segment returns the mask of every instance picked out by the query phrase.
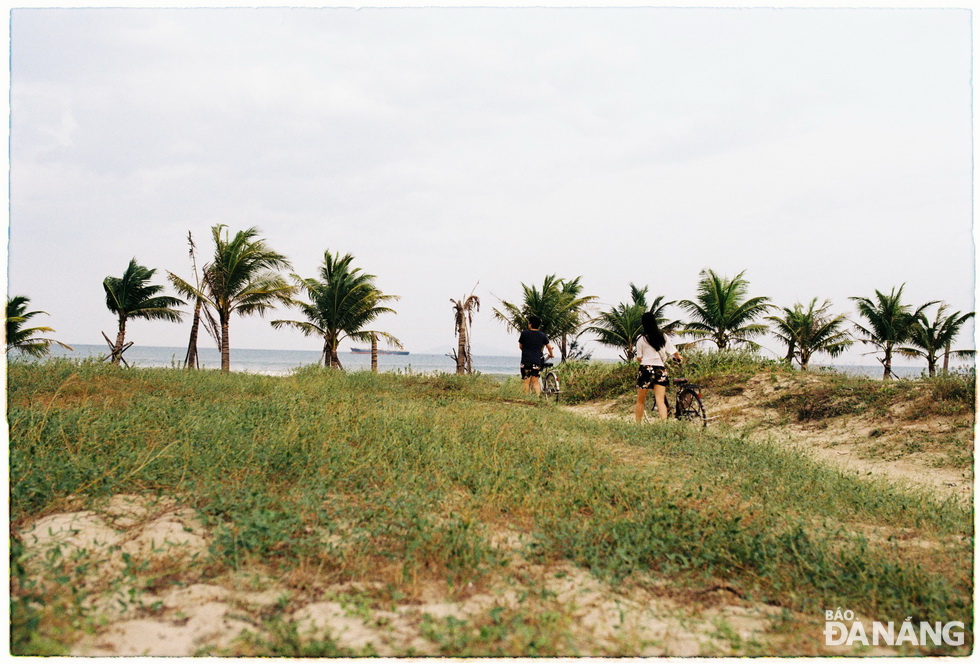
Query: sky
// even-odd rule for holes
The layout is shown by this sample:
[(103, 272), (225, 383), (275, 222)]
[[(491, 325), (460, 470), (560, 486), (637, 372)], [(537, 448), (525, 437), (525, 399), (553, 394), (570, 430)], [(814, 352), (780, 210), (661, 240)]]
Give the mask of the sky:
[[(744, 272), (751, 296), (768, 296), (777, 307), (829, 298), (833, 311), (857, 318), (851, 299), (904, 285), (905, 300), (915, 306), (938, 299), (963, 312), (975, 309), (975, 249), (973, 239), (972, 17), (969, 9), (427, 7), (371, 8), (24, 8), (11, 10), (8, 293), (26, 295), (61, 342), (96, 345), (115, 333), (117, 319), (105, 307), (102, 279), (120, 275), (134, 256), (163, 285), (167, 270), (191, 279), (186, 235), (193, 233), (202, 263), (209, 254), (211, 226), (224, 223), (232, 232), (252, 227), (304, 277), (315, 275), (326, 251), (350, 253), (383, 292), (401, 296), (377, 327), (398, 337), (412, 352), (448, 352), (455, 344), (451, 298), (480, 297), (472, 333), (475, 352), (516, 352), (516, 334), (492, 316), (502, 301), (521, 302), (522, 284), (539, 286), (546, 275), (580, 279), (597, 312), (628, 300), (631, 282), (669, 300), (693, 299), (702, 269), (730, 277)], [(319, 341), (269, 325), (276, 318), (300, 319), (298, 311), (282, 309), (270, 315), (232, 320), (231, 343), (234, 348), (320, 349)], [(190, 319), (186, 322), (131, 321), (126, 339), (140, 345), (185, 346)], [(766, 336), (763, 352), (781, 357), (785, 347)], [(875, 365), (863, 346), (848, 361)], [(618, 353), (584, 339), (597, 358)], [(972, 327), (958, 345), (973, 348)]]

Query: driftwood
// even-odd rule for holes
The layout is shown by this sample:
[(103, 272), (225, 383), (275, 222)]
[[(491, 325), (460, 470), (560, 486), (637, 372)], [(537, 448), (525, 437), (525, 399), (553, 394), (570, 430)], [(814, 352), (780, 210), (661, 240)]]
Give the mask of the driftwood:
[(106, 341), (110, 349), (110, 354), (104, 357), (102, 361), (111, 361), (113, 362), (120, 361), (128, 368), (130, 366), (123, 356), (123, 353), (131, 347), (135, 342), (127, 342), (122, 347), (117, 349), (112, 341), (102, 331), (102, 335)]

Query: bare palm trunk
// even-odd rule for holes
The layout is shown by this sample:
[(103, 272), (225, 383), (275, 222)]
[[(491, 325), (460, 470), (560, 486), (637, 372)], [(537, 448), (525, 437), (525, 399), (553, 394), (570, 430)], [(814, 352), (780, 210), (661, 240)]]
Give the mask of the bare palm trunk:
[(467, 347), (468, 343), (466, 331), (466, 325), (464, 321), (458, 327), (458, 345), (456, 357), (456, 372), (458, 376), (467, 373), (468, 355)]
[(949, 359), (951, 348), (951, 343), (947, 343), (944, 348), (942, 368), (943, 372), (948, 372), (949, 366)]
[(185, 357), (185, 368), (199, 369), (198, 346), (198, 337), (202, 302), (199, 297), (196, 301), (194, 313), (190, 335), (187, 353)]
[(885, 348), (885, 355), (882, 361), (884, 370), (883, 380), (889, 379), (893, 376), (891, 368), (892, 364), (892, 350), (890, 346)]
[(120, 317), (116, 341), (111, 353), (111, 363), (114, 365), (118, 365), (121, 360), (125, 337), (126, 325), (126, 320), (124, 317)]
[(334, 337), (329, 335), (325, 337), (324, 350), (324, 366), (328, 368), (335, 368), (342, 369), (337, 350), (338, 342)]
[(371, 370), (374, 374), (378, 372), (378, 354), (377, 335), (372, 333), (371, 348)]
[(224, 372), (230, 372), (230, 349), (229, 326), (229, 321), (225, 318), (220, 322), (221, 330), (221, 370)]

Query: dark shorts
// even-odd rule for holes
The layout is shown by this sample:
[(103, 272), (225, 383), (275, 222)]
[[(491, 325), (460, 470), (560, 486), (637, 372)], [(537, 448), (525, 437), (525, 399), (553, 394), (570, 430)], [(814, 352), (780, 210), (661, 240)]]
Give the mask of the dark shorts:
[(522, 380), (531, 377), (540, 377), (540, 373), (543, 367), (544, 362), (534, 362), (530, 361), (520, 363), (520, 372)]
[(656, 385), (667, 387), (669, 384), (669, 379), (667, 375), (665, 367), (659, 366), (641, 365), (638, 373), (636, 385), (637, 389), (649, 389)]

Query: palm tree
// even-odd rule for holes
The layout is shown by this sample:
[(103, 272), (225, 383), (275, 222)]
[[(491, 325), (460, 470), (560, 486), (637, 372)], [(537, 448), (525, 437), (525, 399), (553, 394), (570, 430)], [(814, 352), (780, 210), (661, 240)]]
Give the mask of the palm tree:
[(647, 310), (646, 295), (649, 287), (638, 288), (635, 284), (629, 283), (631, 302), (618, 304), (607, 311), (600, 313), (586, 331), (596, 335), (599, 344), (621, 349), (620, 359), (625, 362), (631, 362), (635, 356), (635, 347), (634, 343), (638, 335), (642, 331), (641, 316)]
[(893, 378), (892, 365), (893, 355), (897, 347), (909, 340), (914, 322), (927, 307), (937, 303), (932, 301), (911, 312), (911, 305), (902, 303), (901, 299), (905, 283), (897, 289), (892, 288), (891, 293), (886, 295), (876, 290), (874, 299), (862, 297), (850, 297), (856, 303), (858, 311), (868, 322), (867, 327), (855, 323), (855, 329), (864, 336), (861, 341), (874, 347), (883, 352), (883, 357), (877, 358), (882, 364), (884, 370), (883, 379)]
[(584, 289), (580, 282), (581, 276), (570, 280), (561, 279), (561, 306), (557, 324), (555, 325), (559, 348), (563, 359), (578, 359), (587, 360), (588, 356), (584, 354), (577, 340), (584, 331), (585, 326), (593, 320), (587, 311), (590, 304), (597, 300), (597, 296), (582, 296)]
[(293, 275), (300, 288), (304, 289), (311, 302), (293, 302), (306, 317), (307, 321), (279, 320), (271, 321), (274, 328), (293, 327), (307, 336), (316, 336), (323, 339), (323, 366), (342, 369), (337, 349), (341, 341), (346, 338), (369, 344), (375, 337), (382, 337), (394, 346), (401, 347), (401, 343), (394, 337), (386, 332), (364, 329), (367, 325), (383, 314), (395, 312), (391, 309), (381, 305), (385, 302), (399, 299), (398, 296), (384, 294), (374, 286), (375, 276), (352, 267), (353, 256), (334, 254), (327, 250), (324, 255), (324, 260), (319, 272), (319, 279), (311, 278), (306, 279)]
[(684, 300), (678, 304), (690, 313), (694, 320), (687, 323), (681, 334), (698, 337), (698, 341), (709, 339), (714, 342), (719, 350), (724, 350), (733, 344), (745, 344), (754, 348), (759, 346), (749, 338), (765, 333), (766, 325), (751, 322), (764, 314), (773, 306), (767, 297), (747, 298), (748, 281), (743, 278), (744, 271), (730, 279), (717, 275), (713, 270), (701, 270), (696, 301)]
[(127, 322), (131, 319), (164, 320), (179, 322), (183, 314), (174, 308), (186, 303), (175, 297), (159, 295), (164, 286), (149, 283), (156, 270), (139, 265), (134, 257), (121, 277), (107, 276), (103, 282), (107, 308), (117, 316), (118, 326), (115, 343), (110, 343), (111, 352), (107, 359), (117, 366), (122, 360), (122, 354), (126, 347), (125, 340)]
[(35, 357), (42, 357), (48, 354), (52, 344), (57, 344), (71, 351), (71, 347), (57, 340), (38, 337), (39, 334), (56, 331), (48, 327), (42, 327), (24, 328), (24, 324), (36, 315), (42, 314), (49, 315), (43, 311), (26, 311), (30, 298), (19, 295), (7, 298), (6, 313), (5, 338), (7, 351), (14, 349), (23, 354)]
[(648, 310), (654, 313), (661, 330), (670, 333), (679, 325), (680, 321), (667, 321), (663, 311), (675, 302), (664, 302), (664, 296), (657, 296), (651, 305), (647, 304), (648, 287), (639, 288), (635, 284), (629, 283), (631, 302), (623, 302), (600, 314), (593, 320), (595, 324), (584, 330), (596, 335), (598, 343), (621, 349), (620, 359), (625, 362), (631, 362), (635, 356), (635, 342), (642, 331), (641, 316)]
[(480, 301), (475, 295), (475, 286), (473, 292), (468, 296), (459, 300), (452, 299), (455, 324), (455, 334), (458, 340), (456, 354), (457, 374), (467, 374), (472, 373), (471, 336), (468, 331), (472, 324), (473, 311), (479, 311)]
[(826, 299), (818, 307), (817, 298), (813, 298), (805, 309), (801, 303), (797, 303), (791, 308), (783, 308), (783, 316), (770, 316), (766, 318), (775, 324), (773, 334), (788, 346), (787, 360), (791, 363), (794, 358), (799, 362), (802, 370), (806, 371), (812, 356), (819, 351), (836, 358), (854, 343), (847, 331), (840, 328), (846, 323), (846, 317), (842, 314), (834, 316), (829, 312), (830, 302)]
[(584, 331), (584, 326), (591, 321), (587, 318), (586, 307), (596, 299), (596, 296), (581, 296), (582, 288), (579, 276), (571, 280), (561, 279), (553, 275), (548, 275), (544, 279), (541, 289), (521, 283), (524, 292), (523, 305), (502, 301), (503, 310), (494, 309), (494, 316), (519, 333), (526, 328), (528, 316), (537, 315), (542, 321), (541, 330), (550, 338), (557, 342), (563, 361), (568, 358), (570, 345), (574, 346), (574, 338)]
[(948, 369), (948, 357), (953, 356), (966, 357), (975, 355), (975, 350), (951, 350), (953, 341), (967, 321), (975, 316), (973, 311), (962, 315), (959, 311), (947, 314), (948, 306), (944, 303), (940, 303), (934, 321), (930, 322), (924, 312), (920, 311), (911, 325), (907, 342), (911, 345), (898, 348), (895, 351), (908, 357), (917, 357), (926, 359), (928, 376), (935, 376), (939, 354), (942, 353), (944, 359), (943, 370)]
[(258, 229), (254, 227), (238, 232), (231, 239), (224, 223), (212, 227), (214, 254), (211, 262), (205, 265), (199, 287), (193, 286), (171, 273), (171, 280), (183, 293), (191, 293), (217, 316), (220, 337), (221, 369), (226, 372), (230, 371), (230, 321), (234, 313), (243, 316), (254, 314), (263, 315), (278, 303), (290, 304), (294, 289), (276, 270), (292, 267), (286, 257), (274, 251), (258, 235)]

